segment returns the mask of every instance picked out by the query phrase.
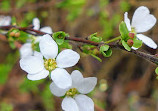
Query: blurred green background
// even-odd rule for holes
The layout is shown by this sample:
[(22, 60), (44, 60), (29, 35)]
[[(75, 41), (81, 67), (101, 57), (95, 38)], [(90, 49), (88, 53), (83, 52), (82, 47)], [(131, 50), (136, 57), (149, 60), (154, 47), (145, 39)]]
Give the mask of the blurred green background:
[[(9, 15), (16, 18), (19, 26), (25, 27), (31, 24), (34, 17), (38, 17), (41, 22), (41, 26), (52, 26), (53, 32), (60, 31), (64, 31), (70, 34), (71, 37), (80, 37), (85, 38), (91, 34), (96, 32), (106, 40), (118, 36), (119, 32), (118, 28), (119, 24), (123, 19), (124, 12), (129, 11), (129, 18), (132, 18), (133, 13), (136, 8), (143, 5), (149, 8), (156, 18), (158, 18), (158, 0), (0, 0), (0, 15)], [(74, 69), (79, 69), (84, 75), (84, 77), (95, 76), (98, 78), (98, 84), (94, 91), (88, 95), (95, 101), (95, 110), (98, 111), (158, 111), (158, 82), (156, 79), (156, 74), (154, 73), (155, 65), (147, 61), (129, 53), (117, 49), (113, 49), (113, 54), (110, 58), (106, 58), (99, 56), (103, 59), (103, 63), (98, 61), (92, 57), (81, 53), (75, 42), (71, 42), (73, 45), (73, 49), (81, 54), (81, 58), (78, 64), (75, 67), (67, 69), (70, 74)], [(0, 111), (61, 111), (61, 108), (60, 104), (62, 99), (53, 96), (49, 89), (50, 80), (46, 79), (35, 81), (31, 81), (26, 78), (26, 73), (19, 68), (19, 54), (18, 50), (12, 50), (7, 43), (0, 41)], [(156, 43), (158, 40), (158, 23), (153, 29), (147, 32), (146, 35), (150, 36)], [(144, 45), (140, 50), (152, 54), (156, 54), (156, 50), (150, 49)]]

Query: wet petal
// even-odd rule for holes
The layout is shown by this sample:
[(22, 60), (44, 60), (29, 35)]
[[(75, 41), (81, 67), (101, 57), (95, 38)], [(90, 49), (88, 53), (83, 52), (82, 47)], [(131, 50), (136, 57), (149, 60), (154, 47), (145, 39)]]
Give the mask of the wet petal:
[(58, 68), (57, 68), (51, 72), (51, 77), (54, 82), (57, 86), (57, 87), (65, 89), (71, 86), (72, 85), (72, 81), (71, 77), (68, 72), (64, 69)]
[(49, 75), (49, 71), (48, 71), (44, 69), (43, 70), (35, 74), (28, 74), (27, 77), (29, 80), (40, 80), (45, 78)]
[(150, 13), (149, 9), (146, 7), (142, 6), (138, 8), (137, 8), (133, 16), (132, 21), (132, 27), (135, 27), (136, 28), (136, 32), (138, 33), (143, 32), (145, 32), (152, 28), (156, 23), (156, 18), (152, 15)]
[(43, 56), (47, 59), (53, 59), (57, 56), (58, 52), (58, 47), (56, 43), (52, 38), (50, 35), (46, 34), (47, 35), (44, 35), (41, 39), (39, 43), (40, 50)]
[(127, 27), (129, 31), (131, 31), (131, 27), (129, 17), (128, 19), (128, 14), (129, 13), (125, 12), (124, 17), (124, 22), (125, 22)]
[(150, 38), (142, 34), (137, 34), (137, 38), (140, 40), (142, 40), (144, 44), (145, 44), (151, 48), (156, 49), (157, 48), (157, 44)]
[(68, 89), (63, 89), (56, 86), (56, 84), (52, 82), (50, 85), (50, 89), (53, 95), (54, 94), (56, 96), (60, 97), (65, 95), (65, 94)]
[(75, 100), (79, 108), (79, 111), (94, 111), (94, 103), (92, 99), (85, 95), (77, 95), (75, 98)]
[[(65, 111), (79, 111), (78, 107), (74, 99), (70, 97), (65, 97), (62, 102), (62, 109)], [(84, 110), (79, 110), (82, 111)]]
[(71, 67), (75, 65), (75, 63), (76, 65), (80, 58), (80, 55), (76, 52), (70, 49), (65, 49), (67, 50), (62, 50), (64, 51), (60, 52), (56, 59), (57, 65), (58, 67), (63, 68)]
[(26, 57), (21, 59), (20, 62), (20, 67), (25, 71), (30, 74), (34, 74), (39, 72), (43, 70), (44, 66), (44, 65), (43, 61), (44, 63), (43, 59), (37, 58), (39, 57), (32, 56), (28, 56)]

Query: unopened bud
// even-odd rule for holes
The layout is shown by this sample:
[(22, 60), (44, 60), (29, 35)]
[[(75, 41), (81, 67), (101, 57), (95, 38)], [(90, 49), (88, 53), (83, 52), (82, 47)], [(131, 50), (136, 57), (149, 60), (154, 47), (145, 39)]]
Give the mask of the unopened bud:
[(129, 33), (129, 36), (132, 40), (134, 38), (135, 34), (133, 33)]
[(134, 43), (132, 39), (129, 39), (127, 42), (127, 44), (131, 47), (132, 47)]
[(18, 33), (14, 33), (16, 34), (13, 36), (18, 37), (20, 36), (20, 32), (16, 32)]
[(12, 37), (15, 36), (15, 32), (11, 32), (9, 35)]

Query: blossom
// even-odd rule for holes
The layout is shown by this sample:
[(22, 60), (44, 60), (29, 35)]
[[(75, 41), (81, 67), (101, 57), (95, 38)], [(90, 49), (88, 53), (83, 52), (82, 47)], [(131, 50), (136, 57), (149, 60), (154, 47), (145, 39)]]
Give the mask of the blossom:
[(28, 73), (27, 78), (31, 80), (39, 80), (45, 78), (49, 75), (49, 73), (51, 74), (51, 78), (57, 86), (61, 88), (65, 88), (69, 87), (72, 83), (72, 80), (70, 76), (66, 70), (63, 68), (66, 68), (74, 66), (79, 61), (80, 55), (76, 52), (70, 49), (68, 49), (61, 51), (58, 55), (58, 46), (55, 41), (54, 41), (50, 35), (47, 34), (43, 36), (39, 43), (39, 46), (41, 53), (35, 51), (33, 56), (29, 56), (25, 57), (20, 60), (20, 67), (25, 71)]
[[(33, 39), (35, 39), (35, 41), (31, 43), (31, 41), (30, 41), (27, 43), (23, 44), (21, 48), (20, 49), (20, 54), (21, 58), (28, 56), (30, 56), (34, 54), (34, 51), (32, 47), (33, 45), (39, 42), (42, 36), (37, 36)], [(40, 22), (38, 18), (34, 18), (33, 21), (33, 27), (34, 25), (33, 29), (38, 30), (39, 30), (46, 33), (51, 34), (53, 33), (52, 28), (48, 26), (44, 27), (43, 26), (40, 30)]]
[(93, 103), (92, 99), (85, 95), (86, 94), (92, 91), (96, 85), (97, 83), (97, 79), (98, 78), (94, 77), (83, 78), (83, 75), (77, 70), (76, 70), (72, 72), (71, 76), (72, 80), (72, 84), (69, 88), (63, 89), (60, 88), (54, 84), (54, 82), (53, 81), (50, 85), (50, 89), (51, 91), (55, 96), (62, 97), (64, 96), (64, 98), (62, 102), (62, 109), (65, 111), (94, 111), (94, 101)]
[[(149, 9), (147, 7), (143, 6), (142, 6), (138, 8), (137, 8), (135, 12), (134, 13), (131, 24), (130, 25), (130, 21), (128, 17), (128, 13), (126, 11), (124, 15), (124, 20), (126, 24), (129, 31), (136, 34), (136, 36), (139, 40), (143, 40), (141, 41), (148, 46), (154, 49), (158, 48), (157, 47), (157, 44), (150, 38), (142, 34), (139, 34), (145, 32), (152, 28), (156, 23), (156, 18), (152, 15), (150, 13)], [(138, 49), (136, 48), (132, 47), (135, 49)]]
[(6, 26), (11, 24), (11, 17), (9, 16), (2, 16), (1, 14), (0, 19), (0, 26)]

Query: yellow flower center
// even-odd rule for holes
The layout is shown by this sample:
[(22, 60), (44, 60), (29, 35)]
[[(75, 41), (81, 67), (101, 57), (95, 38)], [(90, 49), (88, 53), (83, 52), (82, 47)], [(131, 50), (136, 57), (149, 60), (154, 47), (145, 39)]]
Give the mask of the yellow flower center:
[(78, 92), (76, 88), (72, 88), (70, 89), (66, 92), (66, 96), (74, 97)]
[(135, 27), (131, 27), (131, 33), (137, 34), (136, 33)]
[(56, 59), (45, 59), (44, 62), (44, 66), (46, 70), (50, 71), (54, 70), (57, 66), (57, 64), (55, 60)]

